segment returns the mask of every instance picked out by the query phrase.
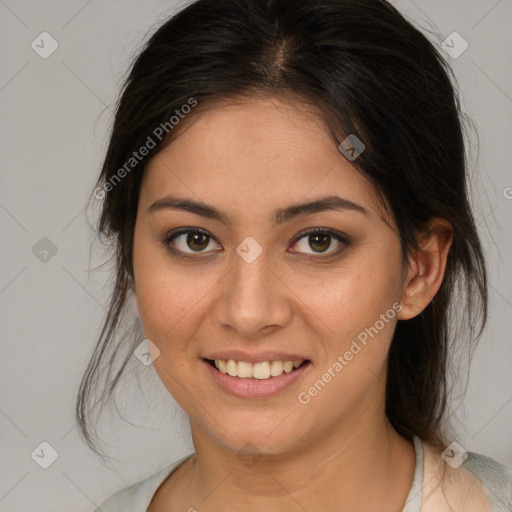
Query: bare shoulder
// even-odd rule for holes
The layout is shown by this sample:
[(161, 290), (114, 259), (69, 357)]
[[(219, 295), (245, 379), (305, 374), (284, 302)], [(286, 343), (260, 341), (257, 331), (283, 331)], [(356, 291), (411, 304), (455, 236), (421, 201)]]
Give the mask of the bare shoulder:
[(424, 470), (422, 512), (512, 512), (512, 470), (488, 457), (472, 452), (467, 453), (467, 457), (457, 461), (454, 457), (443, 459), (440, 450), (424, 442)]

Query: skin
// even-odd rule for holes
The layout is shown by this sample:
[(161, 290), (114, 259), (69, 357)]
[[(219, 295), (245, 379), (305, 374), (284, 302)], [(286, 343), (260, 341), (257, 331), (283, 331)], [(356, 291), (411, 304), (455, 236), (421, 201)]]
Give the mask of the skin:
[[(427, 306), (442, 282), (451, 236), (441, 236), (440, 229), (451, 230), (444, 219), (432, 219), (432, 230), (404, 269), (394, 221), (388, 227), (373, 189), (332, 142), (322, 121), (305, 104), (253, 98), (230, 105), (220, 105), (188, 116), (177, 139), (149, 162), (141, 187), (134, 237), (134, 273), (137, 302), (145, 336), (161, 350), (153, 364), (162, 382), (189, 416), (196, 454), (163, 482), (151, 502), (149, 512), (176, 510), (219, 511), (249, 510), (282, 511), (399, 511), (403, 507), (412, 482), (415, 463), (414, 446), (396, 433), (384, 414), (387, 352), (397, 320), (412, 318)], [(201, 358), (213, 350), (238, 349), (253, 352), (278, 349), (303, 355), (313, 363), (300, 379), (280, 394), (265, 399), (245, 399), (232, 396), (216, 386)], [(403, 307), (306, 406), (298, 401), (298, 394), (309, 389), (350, 346), (352, 341), (398, 301)], [(349, 210), (317, 212), (273, 226), (271, 213), (274, 209), (335, 194), (365, 207), (367, 214)], [(169, 194), (199, 200), (227, 212), (234, 222), (231, 226), (178, 209), (147, 212), (151, 204)], [(174, 247), (195, 259), (188, 261), (173, 256), (160, 242), (171, 230), (182, 227), (201, 228), (212, 237), (201, 247), (186, 245), (186, 235), (174, 240)], [(352, 238), (348, 247), (332, 238), (329, 248), (312, 245), (300, 231), (317, 227), (334, 229)], [(248, 235), (254, 238), (264, 251), (253, 263), (247, 263), (235, 250)], [(259, 457), (249, 465), (236, 455), (249, 442)]]

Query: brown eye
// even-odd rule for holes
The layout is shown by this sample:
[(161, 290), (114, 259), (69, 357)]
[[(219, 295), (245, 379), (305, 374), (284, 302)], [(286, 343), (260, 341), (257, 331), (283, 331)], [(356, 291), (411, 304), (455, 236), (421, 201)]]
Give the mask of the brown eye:
[(161, 243), (172, 252), (178, 255), (182, 253), (184, 258), (191, 254), (207, 252), (206, 251), (213, 239), (208, 233), (197, 229), (187, 229), (168, 235)]
[[(322, 229), (316, 229), (305, 233), (294, 243), (294, 248), (299, 252), (307, 254), (322, 254), (333, 255), (339, 253), (350, 244), (349, 239), (338, 233), (330, 230)], [(332, 246), (335, 249), (327, 252)]]
[(308, 239), (308, 243), (311, 248), (317, 252), (324, 252), (330, 247), (331, 243), (331, 235), (325, 234), (320, 235), (316, 234), (312, 235), (309, 235)]
[(187, 247), (189, 247), (195, 251), (196, 250), (200, 251), (205, 249), (208, 246), (209, 238), (208, 236), (202, 233), (192, 233), (187, 235), (185, 243)]

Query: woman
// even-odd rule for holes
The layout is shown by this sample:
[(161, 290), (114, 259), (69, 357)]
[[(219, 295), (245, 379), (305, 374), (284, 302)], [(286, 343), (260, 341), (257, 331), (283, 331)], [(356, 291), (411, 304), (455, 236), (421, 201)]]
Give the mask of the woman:
[[(487, 457), (467, 452), (453, 440), (447, 417), (447, 375), (458, 307), (472, 340), (479, 337), (487, 315), (487, 281), (483, 252), (468, 199), (464, 138), (457, 95), (452, 84), (450, 68), (429, 41), (384, 0), (197, 0), (157, 29), (135, 61), (120, 99), (104, 165), (94, 196), (104, 199), (98, 231), (112, 239), (117, 265), (116, 285), (102, 334), (81, 386), (76, 412), (86, 440), (95, 448), (88, 424), (88, 408), (105, 366), (109, 364), (102, 400), (109, 398), (131, 354), (150, 358), (162, 382), (189, 417), (195, 452), (106, 500), (98, 510), (169, 511), (300, 510), (408, 512), (512, 510), (511, 471)], [(131, 296), (135, 302), (146, 342), (135, 339), (121, 368), (111, 376), (111, 366), (119, 351), (113, 341)]]

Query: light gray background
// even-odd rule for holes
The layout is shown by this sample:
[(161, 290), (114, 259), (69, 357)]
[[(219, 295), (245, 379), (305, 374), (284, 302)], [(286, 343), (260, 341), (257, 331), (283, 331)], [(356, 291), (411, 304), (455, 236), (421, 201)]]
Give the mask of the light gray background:
[[(103, 261), (95, 245), (89, 262), (92, 235), (85, 221), (84, 205), (98, 173), (107, 144), (107, 133), (121, 76), (126, 71), (132, 53), (145, 38), (148, 30), (158, 25), (178, 5), (171, 1), (38, 1), (0, 0), (0, 44), (2, 49), (2, 64), (0, 69), (1, 154), (2, 154), (1, 187), (0, 188), (1, 265), (0, 267), (0, 309), (2, 322), (2, 356), (0, 360), (0, 511), (90, 511), (112, 492), (145, 477), (193, 450), (182, 412), (175, 405), (150, 367), (141, 369), (141, 384), (151, 399), (147, 402), (133, 385), (126, 400), (131, 426), (114, 415), (103, 430), (110, 445), (104, 448), (119, 459), (114, 470), (104, 467), (79, 439), (74, 420), (74, 403), (81, 376), (100, 329), (109, 290), (105, 284), (109, 268), (89, 274), (87, 269)], [(512, 467), (512, 361), (510, 319), (512, 314), (512, 177), (510, 169), (512, 132), (511, 0), (394, 1), (395, 4), (409, 19), (444, 38), (457, 30), (470, 45), (458, 59), (451, 59), (462, 90), (463, 108), (476, 122), (480, 139), (480, 153), (473, 146), (473, 166), (481, 175), (475, 182), (475, 208), (488, 253), (491, 274), (491, 322), (474, 357), (465, 402), (456, 410), (464, 429), (457, 440), (468, 450), (482, 452)], [(30, 47), (33, 40), (45, 30), (58, 42), (58, 49), (47, 59), (42, 58)], [(58, 452), (58, 458), (48, 469), (41, 469), (30, 455), (45, 440)], [(33, 254), (32, 248), (44, 236), (57, 246), (57, 253), (44, 263)], [(138, 402), (137, 410), (129, 412), (130, 404)], [(426, 34), (439, 45), (436, 35)]]

